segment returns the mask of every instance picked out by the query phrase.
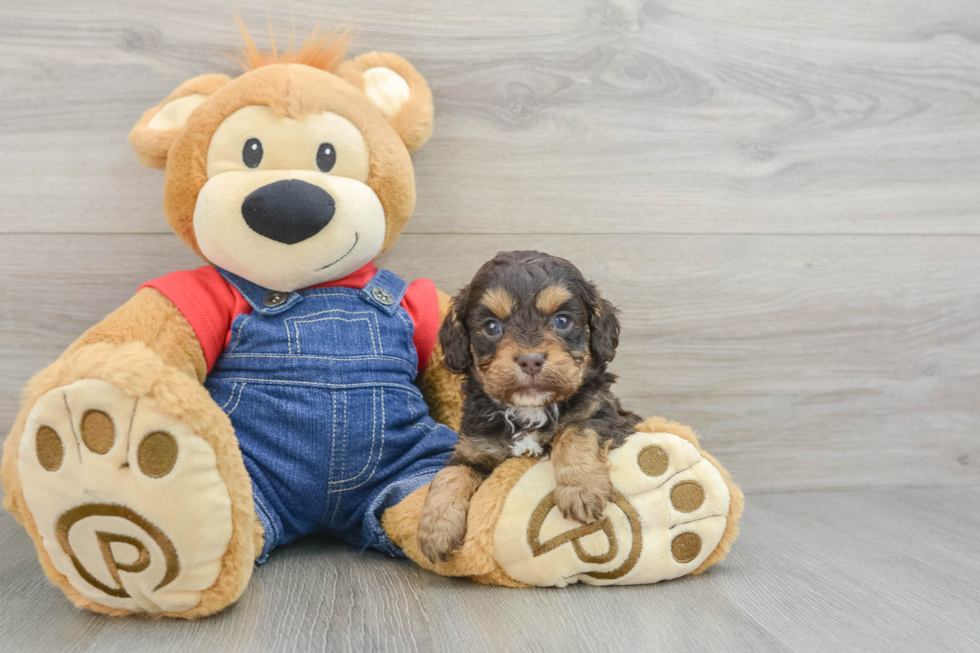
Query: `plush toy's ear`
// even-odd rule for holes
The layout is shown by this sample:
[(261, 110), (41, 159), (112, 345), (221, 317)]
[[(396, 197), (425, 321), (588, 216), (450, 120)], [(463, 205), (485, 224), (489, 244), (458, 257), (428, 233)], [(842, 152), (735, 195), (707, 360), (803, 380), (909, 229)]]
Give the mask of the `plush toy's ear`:
[(409, 151), (413, 151), (423, 145), (431, 136), (433, 121), (433, 108), (431, 92), (425, 80), (410, 63), (395, 54), (373, 52), (342, 63), (337, 69), (336, 74), (364, 92), (373, 105), (381, 112), (399, 135)]
[(212, 74), (195, 77), (183, 83), (162, 102), (144, 113), (129, 135), (129, 142), (133, 147), (141, 163), (149, 167), (162, 168), (166, 167), (167, 155), (170, 147), (187, 122), (192, 112), (217, 89), (227, 83), (230, 79), (227, 75)]

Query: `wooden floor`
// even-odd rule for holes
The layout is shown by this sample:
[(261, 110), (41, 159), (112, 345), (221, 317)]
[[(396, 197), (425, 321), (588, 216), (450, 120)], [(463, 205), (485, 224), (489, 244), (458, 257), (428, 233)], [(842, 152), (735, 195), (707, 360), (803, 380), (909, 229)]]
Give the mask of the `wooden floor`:
[(0, 588), (0, 631), (6, 651), (328, 651), (752, 651), (980, 651), (980, 569), (977, 564), (977, 534), (980, 530), (980, 487), (952, 489), (853, 490), (753, 495), (741, 540), (725, 563), (705, 575), (650, 586), (519, 590), (481, 586), (428, 573), (407, 561), (395, 561), (371, 550), (362, 554), (342, 544), (309, 540), (283, 548), (258, 570), (243, 598), (229, 610), (201, 622), (154, 621), (147, 619), (111, 619), (75, 610), (54, 587), (43, 581), (26, 534), (6, 514), (0, 518)]
[(169, 232), (161, 214), (162, 173), (139, 167), (125, 140), (137, 117), (189, 76), (236, 70), (226, 56), (240, 44), (230, 9), (233, 5), (262, 42), (267, 16), (281, 34), (344, 22), (357, 28), (354, 53), (386, 48), (410, 59), (433, 86), (437, 112), (434, 139), (415, 155), (419, 203), (405, 234), (381, 263), (408, 278), (426, 276), (453, 293), (498, 249), (537, 248), (571, 258), (624, 312), (618, 390), (631, 409), (690, 423), (749, 493), (742, 535), (728, 561), (703, 576), (649, 587), (513, 591), (439, 578), (404, 563), (317, 540), (286, 547), (257, 571), (240, 604), (215, 618), (193, 623), (114, 620), (75, 611), (44, 578), (26, 535), (7, 514), (0, 515), (0, 650), (692, 650), (747, 651), (788, 650), (980, 650), (980, 15), (975, 0), (785, 1), (559, 0), (298, 1), (294, 0), (169, 0), (165, 2), (50, 1), (0, 3), (0, 424), (12, 423), (21, 387), (87, 327), (125, 300), (144, 280), (200, 264)]

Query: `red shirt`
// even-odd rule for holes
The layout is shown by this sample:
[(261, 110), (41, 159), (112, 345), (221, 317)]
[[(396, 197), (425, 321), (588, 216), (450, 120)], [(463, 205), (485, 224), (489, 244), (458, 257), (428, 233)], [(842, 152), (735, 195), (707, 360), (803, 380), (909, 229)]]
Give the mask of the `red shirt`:
[[(209, 372), (230, 340), (232, 323), (239, 314), (251, 314), (252, 307), (237, 290), (222, 277), (214, 267), (203, 266), (193, 270), (174, 272), (144, 284), (139, 288), (150, 287), (162, 293), (178, 308), (191, 325), (202, 347)], [(434, 284), (431, 280), (423, 278), (410, 283), (400, 305), (407, 311), (414, 325), (413, 341), (418, 355), (418, 369), (420, 374), (428, 363), (435, 345), (439, 326), (438, 302)], [(378, 271), (372, 261), (346, 277), (314, 286), (310, 288), (344, 287), (361, 290)]]

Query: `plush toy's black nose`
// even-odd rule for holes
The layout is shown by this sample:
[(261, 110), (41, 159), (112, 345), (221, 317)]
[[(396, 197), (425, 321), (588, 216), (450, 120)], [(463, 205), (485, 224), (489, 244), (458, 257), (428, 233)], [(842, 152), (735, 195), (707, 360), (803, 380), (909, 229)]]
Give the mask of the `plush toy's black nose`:
[(252, 230), (268, 238), (286, 244), (295, 244), (310, 238), (322, 230), (331, 220), (336, 212), (333, 198), (322, 188), (297, 179), (290, 179), (275, 182), (259, 188), (248, 195), (242, 203), (241, 212), (246, 223)]

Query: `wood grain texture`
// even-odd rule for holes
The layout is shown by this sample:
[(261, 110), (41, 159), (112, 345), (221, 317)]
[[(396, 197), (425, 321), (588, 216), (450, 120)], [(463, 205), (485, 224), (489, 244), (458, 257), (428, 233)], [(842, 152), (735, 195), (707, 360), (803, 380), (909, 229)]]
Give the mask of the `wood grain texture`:
[[(434, 139), (416, 155), (420, 202), (409, 233), (980, 233), (980, 15), (973, 0), (901, 0), (877, 3), (737, 0), (726, 2), (583, 0), (498, 1), (436, 0), (414, 8), (396, 0), (357, 1), (243, 0), (233, 3), (263, 44), (267, 16), (284, 37), (293, 23), (300, 35), (318, 20), (357, 26), (354, 53), (382, 49), (404, 54), (428, 77), (435, 95), (437, 118)], [(160, 216), (161, 175), (138, 167), (125, 139), (139, 116), (191, 75), (237, 70), (225, 56), (241, 43), (227, 3), (196, 0), (115, 3), (62, 0), (41, 3), (5, 3), (0, 10), (0, 123), (0, 194), (4, 199), (0, 232), (166, 232)]]
[(980, 567), (976, 553), (976, 534), (980, 529), (980, 488), (765, 494), (750, 496), (741, 538), (727, 560), (704, 575), (650, 586), (524, 590), (480, 586), (431, 574), (404, 560), (391, 560), (374, 551), (359, 553), (341, 544), (310, 538), (280, 549), (257, 571), (239, 603), (217, 616), (198, 622), (111, 619), (77, 610), (42, 576), (27, 536), (6, 512), (0, 519), (0, 646), (17, 652), (172, 650), (241, 651), (578, 651), (973, 651), (980, 647)]
[(238, 605), (210, 619), (191, 623), (107, 618), (76, 610), (44, 578), (28, 538), (8, 513), (0, 512), (0, 651), (234, 650), (239, 651), (637, 651), (980, 651), (980, 407), (980, 15), (974, 1), (651, 0), (426, 1), (202, 0), (0, 3), (0, 424), (10, 425), (25, 381), (148, 279), (201, 263), (170, 234), (161, 215), (162, 173), (140, 168), (125, 139), (138, 117), (188, 77), (207, 72), (237, 73), (226, 56), (241, 42), (230, 16), (234, 6), (263, 45), (267, 15), (280, 34), (303, 33), (318, 20), (356, 26), (354, 54), (382, 48), (412, 60), (433, 87), (437, 111), (434, 137), (415, 157), (419, 202), (405, 235), (380, 263), (408, 278), (426, 276), (453, 293), (498, 249), (538, 248), (571, 258), (624, 311), (618, 391), (629, 408), (689, 423), (750, 493), (739, 541), (727, 561), (704, 576), (644, 587), (526, 591), (477, 586), (429, 574), (409, 563), (313, 538), (282, 548), (258, 571)]
[[(575, 261), (623, 311), (621, 347), (612, 368), (622, 378), (615, 388), (627, 406), (644, 415), (662, 414), (698, 429), (708, 447), (749, 490), (811, 489), (873, 485), (980, 485), (980, 320), (980, 238), (868, 236), (634, 236), (455, 236), (407, 235), (379, 261), (408, 279), (428, 276), (450, 294), (466, 283), (482, 262), (501, 249), (539, 248)], [(201, 263), (171, 235), (6, 236), (0, 244), (0, 272), (9, 306), (30, 308), (28, 319), (18, 309), (0, 313), (0, 357), (6, 364), (0, 383), (0, 421), (11, 423), (18, 395), (29, 375), (57, 357), (76, 336), (128, 298), (144, 280)]]

